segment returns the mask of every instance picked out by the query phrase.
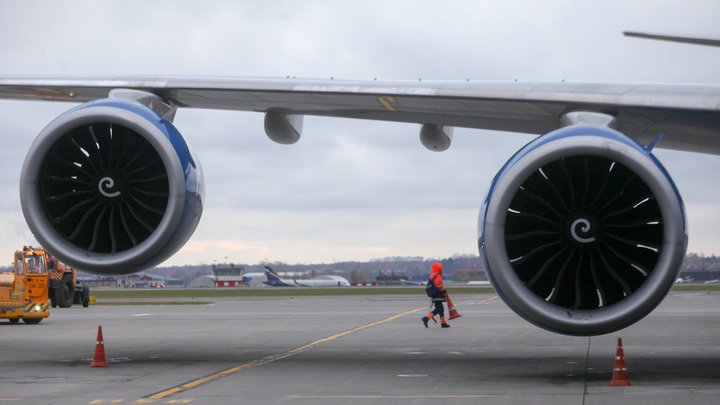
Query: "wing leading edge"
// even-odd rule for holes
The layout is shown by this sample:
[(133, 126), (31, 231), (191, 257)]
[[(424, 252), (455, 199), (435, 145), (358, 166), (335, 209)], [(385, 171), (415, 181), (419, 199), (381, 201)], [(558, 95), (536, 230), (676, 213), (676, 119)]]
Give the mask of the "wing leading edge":
[(720, 155), (720, 85), (556, 83), (434, 82), (403, 82), (183, 77), (171, 78), (144, 77), (94, 78), (48, 78), (0, 77), (0, 99), (83, 102), (106, 97), (112, 89), (133, 89), (153, 93), (177, 107), (249, 111), (379, 120), (540, 134), (562, 127), (562, 118), (567, 112), (580, 111), (599, 112), (613, 116), (618, 130), (647, 145), (659, 132), (665, 134), (660, 147)]

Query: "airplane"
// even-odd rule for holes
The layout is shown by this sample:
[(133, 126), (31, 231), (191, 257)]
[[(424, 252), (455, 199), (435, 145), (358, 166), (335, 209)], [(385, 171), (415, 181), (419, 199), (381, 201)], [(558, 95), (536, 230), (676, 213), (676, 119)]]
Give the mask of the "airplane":
[(424, 286), (428, 283), (425, 281), (410, 281), (406, 279), (401, 279), (400, 281), (402, 285), (415, 286)]
[[(243, 273), (242, 276), (244, 282), (249, 285), (256, 279), (262, 278), (266, 278), (266, 271), (270, 271), (271, 272), (276, 276), (280, 277), (281, 275), (279, 274), (273, 269), (268, 266), (265, 266), (266, 270), (262, 272), (257, 272)], [(264, 280), (262, 284), (267, 284)]]
[[(203, 169), (173, 122), (177, 110), (184, 107), (263, 112), (266, 135), (278, 144), (292, 144), (300, 140), (304, 115), (380, 120), (420, 124), (420, 143), (435, 153), (451, 147), (454, 126), (540, 135), (516, 152), (494, 177), (478, 217), (478, 248), (495, 291), (519, 316), (546, 330), (568, 335), (587, 336), (615, 332), (644, 318), (662, 301), (675, 281), (687, 249), (687, 223), (682, 199), (670, 176), (652, 152), (655, 147), (720, 155), (720, 85), (636, 84), (626, 83), (410, 82), (135, 76), (88, 78), (0, 77), (0, 99), (80, 102), (47, 125), (33, 141), (21, 170), (20, 193), (23, 214), (36, 239), (59, 259), (73, 267), (100, 274), (129, 274), (156, 265), (174, 254), (189, 240), (201, 217), (204, 195)], [(681, 42), (715, 46), (716, 42), (672, 36)]]
[(268, 280), (263, 283), (273, 287), (350, 287), (350, 283), (344, 278), (340, 276), (324, 276), (323, 278), (307, 279), (286, 279), (279, 277), (275, 271), (269, 266), (264, 266), (267, 279)]

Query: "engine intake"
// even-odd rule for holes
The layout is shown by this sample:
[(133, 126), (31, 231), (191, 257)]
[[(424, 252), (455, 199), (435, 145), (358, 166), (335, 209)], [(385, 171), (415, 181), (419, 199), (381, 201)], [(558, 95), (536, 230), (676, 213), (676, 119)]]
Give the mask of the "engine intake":
[(683, 204), (675, 187), (666, 171), (650, 152), (634, 141), (615, 131), (599, 127), (568, 127), (538, 138), (521, 149), (503, 168), (494, 179), (479, 220), (479, 249), (485, 260), (490, 278), (499, 294), (513, 310), (531, 322), (551, 331), (573, 335), (592, 335), (612, 332), (638, 321), (658, 305), (672, 286), (684, 256), (687, 242)]
[(107, 99), (81, 105), (63, 114), (47, 126), (34, 141), (24, 163), (21, 176), (21, 202), (26, 221), (40, 243), (63, 261), (80, 269), (103, 274), (124, 274), (138, 271), (158, 263), (170, 256), (185, 243), (195, 229), (202, 211), (203, 186), (201, 169), (192, 156), (186, 143), (171, 123), (150, 109), (138, 103)]

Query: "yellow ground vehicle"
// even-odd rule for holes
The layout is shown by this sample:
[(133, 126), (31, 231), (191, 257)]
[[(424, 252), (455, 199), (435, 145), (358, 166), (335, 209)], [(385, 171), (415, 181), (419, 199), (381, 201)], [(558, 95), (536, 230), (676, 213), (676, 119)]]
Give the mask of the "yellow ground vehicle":
[(20, 319), (29, 324), (36, 324), (49, 316), (48, 289), (48, 278), (46, 258), (46, 252), (41, 249), (34, 249), (30, 247), (25, 247), (20, 251), (16, 251), (14, 257), (14, 266), (12, 272), (0, 273), (0, 319), (9, 319), (11, 323), (17, 323)]

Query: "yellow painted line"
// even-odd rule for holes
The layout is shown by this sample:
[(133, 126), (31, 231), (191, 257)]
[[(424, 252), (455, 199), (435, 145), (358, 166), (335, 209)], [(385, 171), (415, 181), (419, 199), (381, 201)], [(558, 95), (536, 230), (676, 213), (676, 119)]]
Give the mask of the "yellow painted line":
[(366, 324), (344, 332), (321, 339), (315, 341), (300, 347), (278, 354), (272, 355), (212, 374), (183, 384), (145, 397), (149, 399), (161, 399), (196, 387), (210, 382), (220, 378), (228, 376), (242, 370), (266, 364), (271, 362), (289, 357), (302, 352), (320, 344), (372, 327), (387, 323), (400, 317), (421, 311), (427, 308), (421, 307), (401, 313), (379, 321)]
[(330, 395), (326, 396), (314, 395), (310, 395), (306, 396), (302, 395), (292, 395), (285, 398), (292, 399), (333, 399), (337, 400), (348, 399), (393, 399), (391, 400), (401, 399), (479, 399), (497, 398), (499, 395), (348, 395), (344, 396), (338, 395)]
[(477, 304), (483, 304), (491, 302), (496, 300), (500, 298), (496, 295), (491, 297), (478, 301)]
[(382, 96), (378, 98), (378, 100), (388, 111), (395, 112), (397, 111), (396, 104), (397, 103), (395, 98), (394, 97), (386, 96)]
[[(231, 375), (240, 371), (262, 365), (298, 354), (320, 344), (343, 337), (362, 330), (387, 323), (401, 317), (428, 309), (424, 307), (421, 307), (398, 314), (385, 319), (367, 324), (318, 340), (297, 348), (282, 353), (271, 355), (234, 367), (194, 380), (145, 397), (145, 399), (162, 399), (181, 392), (189, 390), (218, 379)], [(498, 296), (493, 296), (476, 302), (482, 304), (496, 300)], [(418, 398), (424, 398), (428, 396), (421, 396)]]

